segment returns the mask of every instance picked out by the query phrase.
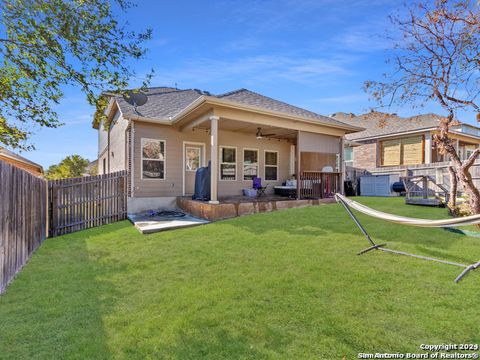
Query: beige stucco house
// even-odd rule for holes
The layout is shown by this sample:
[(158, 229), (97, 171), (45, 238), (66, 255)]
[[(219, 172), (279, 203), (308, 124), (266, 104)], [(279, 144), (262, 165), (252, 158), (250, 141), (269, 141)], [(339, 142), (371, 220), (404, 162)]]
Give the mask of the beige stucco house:
[[(164, 87), (145, 90), (148, 100), (144, 105), (135, 108), (119, 96), (109, 93), (109, 105), (105, 113), (113, 123), (108, 131), (98, 125), (98, 168), (99, 174), (128, 169), (129, 212), (161, 207), (174, 207), (176, 197), (193, 195), (196, 170), (211, 161), (211, 203), (217, 203), (227, 196), (240, 196), (244, 188), (252, 188), (252, 177), (259, 176), (269, 193), (289, 179), (315, 178), (323, 169), (327, 169), (336, 177), (338, 190), (342, 189), (342, 162), (343, 136), (362, 129), (244, 89), (218, 95), (194, 89), (182, 90)], [(309, 189), (302, 190), (302, 181), (298, 181), (298, 198)], [(315, 196), (315, 188), (310, 180), (310, 196)]]

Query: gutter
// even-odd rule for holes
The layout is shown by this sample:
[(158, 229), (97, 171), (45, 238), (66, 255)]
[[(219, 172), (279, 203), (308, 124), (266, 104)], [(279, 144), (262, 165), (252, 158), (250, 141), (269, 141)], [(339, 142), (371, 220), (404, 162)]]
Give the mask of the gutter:
[[(349, 139), (349, 141), (359, 142), (377, 139), (387, 138), (396, 136), (400, 135), (404, 135), (415, 134), (424, 132), (429, 131), (433, 131), (438, 130), (438, 127), (430, 127), (428, 128), (424, 128), (412, 131), (407, 131), (387, 134), (372, 136), (360, 138)], [(452, 130), (448, 131), (453, 134), (467, 137), (478, 140), (480, 141), (480, 137), (470, 134), (458, 131)]]

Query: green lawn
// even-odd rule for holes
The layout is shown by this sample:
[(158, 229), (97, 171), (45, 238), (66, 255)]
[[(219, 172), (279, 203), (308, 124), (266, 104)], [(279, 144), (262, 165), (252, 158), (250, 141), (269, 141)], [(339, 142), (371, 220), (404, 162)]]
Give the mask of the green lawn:
[[(243, 217), (194, 228), (142, 236), (126, 221), (47, 240), (0, 299), (0, 358), (11, 359), (98, 359), (110, 358), (131, 359), (270, 358), (301, 359), (355, 359), (358, 352), (420, 352), (419, 344), (460, 343), (480, 343), (480, 311), (479, 296), (480, 272), (470, 274), (458, 286), (452, 281), (462, 269), (377, 251), (361, 256), (355, 253), (368, 245), (340, 205), (325, 205)], [(419, 229), (390, 224), (360, 216), (375, 240), (389, 242), (389, 247), (469, 264), (480, 259), (480, 239), (467, 237), (438, 229)], [(403, 199), (360, 198), (363, 203), (381, 210), (415, 217), (444, 218), (447, 210), (403, 205)]]

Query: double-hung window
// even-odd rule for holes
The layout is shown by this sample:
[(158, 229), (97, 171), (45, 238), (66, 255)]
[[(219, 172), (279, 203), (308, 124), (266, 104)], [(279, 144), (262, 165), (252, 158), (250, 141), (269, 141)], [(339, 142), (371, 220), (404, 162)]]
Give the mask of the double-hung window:
[(258, 176), (258, 150), (254, 149), (244, 149), (243, 152), (243, 180), (251, 180), (256, 177)]
[(220, 180), (236, 180), (236, 147), (220, 147)]
[(276, 151), (265, 151), (265, 180), (275, 181), (278, 180), (278, 152)]
[(141, 138), (142, 156), (142, 179), (152, 179), (165, 180), (165, 141), (163, 140)]

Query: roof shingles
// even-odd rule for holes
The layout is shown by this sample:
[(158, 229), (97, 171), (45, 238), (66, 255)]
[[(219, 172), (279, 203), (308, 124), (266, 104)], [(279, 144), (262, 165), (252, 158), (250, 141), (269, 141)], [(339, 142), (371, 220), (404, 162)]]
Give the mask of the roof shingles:
[(338, 120), (309, 111), (265, 96), (246, 89), (240, 89), (230, 92), (218, 95), (212, 95), (207, 92), (195, 89), (182, 90), (166, 87), (148, 88), (145, 92), (148, 97), (147, 103), (137, 107), (137, 111), (120, 96), (114, 96), (117, 102), (123, 115), (127, 117), (132, 116), (140, 116), (149, 118), (170, 120), (191, 104), (202, 96), (208, 96), (231, 102), (301, 117), (313, 120), (326, 125), (344, 127), (349, 125)]
[(430, 114), (419, 115), (405, 118), (397, 116), (396, 114), (385, 114), (387, 113), (373, 111), (362, 115), (355, 116), (354, 114), (338, 113), (331, 115), (331, 117), (345, 123), (364, 128), (366, 130), (346, 135), (347, 140), (359, 140), (381, 136), (385, 135), (396, 134), (432, 128), (435, 128), (439, 125), (440, 115)]

